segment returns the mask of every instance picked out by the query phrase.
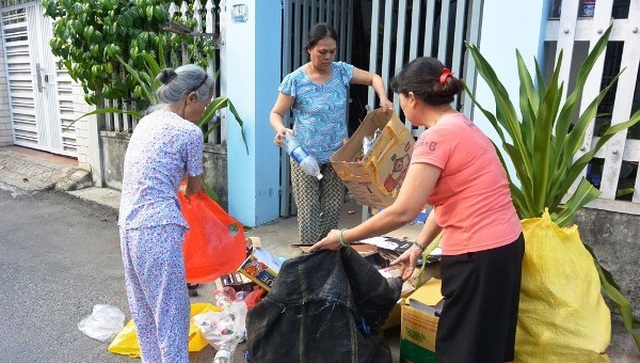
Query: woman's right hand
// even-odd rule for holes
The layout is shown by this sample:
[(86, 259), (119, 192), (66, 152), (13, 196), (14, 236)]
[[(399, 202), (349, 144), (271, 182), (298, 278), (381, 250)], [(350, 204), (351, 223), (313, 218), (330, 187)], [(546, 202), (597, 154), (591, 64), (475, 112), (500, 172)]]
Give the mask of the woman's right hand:
[(274, 142), (276, 146), (281, 147), (285, 138), (287, 133), (294, 135), (294, 134), (293, 130), (288, 128), (283, 127), (277, 131), (275, 136), (274, 138)]

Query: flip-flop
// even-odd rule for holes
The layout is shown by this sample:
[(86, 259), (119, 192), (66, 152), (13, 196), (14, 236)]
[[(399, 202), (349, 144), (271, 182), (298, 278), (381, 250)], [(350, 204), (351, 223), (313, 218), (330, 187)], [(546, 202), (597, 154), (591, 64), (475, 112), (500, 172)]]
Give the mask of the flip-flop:
[(188, 289), (188, 293), (190, 297), (196, 297), (198, 296), (198, 292), (197, 289), (199, 286), (199, 284), (190, 284), (188, 283), (187, 285)]

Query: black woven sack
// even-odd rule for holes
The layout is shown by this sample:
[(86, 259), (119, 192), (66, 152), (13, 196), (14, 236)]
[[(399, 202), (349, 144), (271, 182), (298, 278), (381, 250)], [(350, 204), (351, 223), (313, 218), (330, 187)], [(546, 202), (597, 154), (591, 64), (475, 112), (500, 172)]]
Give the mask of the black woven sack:
[(387, 363), (391, 362), (390, 350), (379, 328), (384, 322), (399, 298), (402, 282), (399, 278), (387, 281), (374, 267), (350, 247), (339, 251), (325, 251), (303, 255), (287, 260), (282, 266), (270, 293), (259, 303), (248, 312), (247, 321), (249, 359), (251, 363), (291, 363), (296, 362), (317, 363)]

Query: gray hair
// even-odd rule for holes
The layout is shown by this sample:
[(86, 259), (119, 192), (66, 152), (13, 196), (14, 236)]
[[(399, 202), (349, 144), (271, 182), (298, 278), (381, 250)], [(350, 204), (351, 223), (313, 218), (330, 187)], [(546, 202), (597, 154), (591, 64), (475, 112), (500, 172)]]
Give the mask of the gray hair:
[(187, 64), (174, 69), (168, 68), (164, 69), (155, 79), (163, 83), (156, 92), (159, 102), (167, 104), (175, 104), (181, 101), (184, 97), (194, 91), (198, 100), (204, 100), (213, 95), (214, 80), (212, 76), (208, 75), (203, 68), (195, 64)]

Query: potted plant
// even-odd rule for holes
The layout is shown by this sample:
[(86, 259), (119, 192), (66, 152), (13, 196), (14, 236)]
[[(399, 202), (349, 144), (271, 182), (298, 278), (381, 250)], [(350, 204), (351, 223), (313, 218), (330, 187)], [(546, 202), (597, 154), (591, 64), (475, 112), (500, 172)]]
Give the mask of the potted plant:
[[(601, 136), (594, 148), (580, 157), (576, 155), (584, 140), (588, 127), (595, 117), (601, 101), (618, 79), (619, 74), (593, 99), (583, 112), (579, 112), (580, 101), (587, 78), (596, 61), (606, 48), (611, 30), (610, 26), (586, 58), (578, 73), (575, 88), (563, 97), (564, 83), (559, 81), (562, 52), (547, 83), (536, 60), (534, 81), (520, 54), (516, 52), (520, 85), (519, 104), (519, 115), (507, 91), (488, 62), (475, 45), (467, 45), (480, 75), (487, 83), (495, 99), (495, 113), (489, 111), (478, 102), (467, 88), (469, 96), (495, 129), (500, 137), (502, 149), (496, 147), (501, 158), (507, 157), (512, 162), (516, 175), (509, 177), (514, 204), (523, 222), (526, 244), (516, 347), (516, 361), (595, 361), (609, 361), (603, 353), (610, 341), (610, 313), (603, 300), (601, 290), (606, 294), (623, 318), (626, 329), (631, 333), (640, 350), (640, 340), (633, 327), (639, 323), (633, 318), (631, 306), (608, 271), (600, 265), (592, 250), (581, 241), (576, 226), (571, 226), (576, 212), (599, 196), (601, 192), (580, 175), (600, 148), (617, 133), (640, 121), (640, 110), (628, 120), (611, 126)], [(571, 187), (577, 183), (575, 191), (571, 192)]]

